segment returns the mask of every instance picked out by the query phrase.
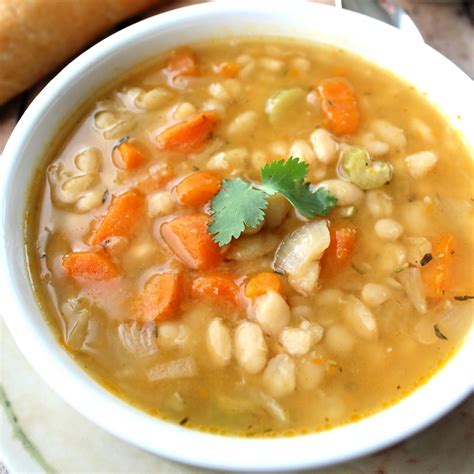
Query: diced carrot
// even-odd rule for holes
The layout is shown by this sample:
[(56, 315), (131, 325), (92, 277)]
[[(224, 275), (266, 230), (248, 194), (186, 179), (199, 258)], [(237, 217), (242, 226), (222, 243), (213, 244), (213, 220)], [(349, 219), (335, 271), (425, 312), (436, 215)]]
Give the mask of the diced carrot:
[(169, 60), (167, 68), (170, 71), (173, 78), (180, 76), (199, 76), (199, 71), (198, 62), (195, 53), (189, 48), (184, 47), (175, 50)]
[(169, 247), (189, 268), (201, 270), (208, 269), (220, 262), (222, 258), (222, 254), (220, 248), (212, 239), (212, 237), (207, 230), (210, 220), (209, 216), (202, 214), (191, 214), (177, 217), (171, 221), (164, 223), (161, 227), (160, 231), (163, 239)]
[(176, 191), (178, 198), (182, 204), (194, 206), (204, 204), (217, 194), (221, 187), (221, 178), (211, 173), (205, 172), (197, 172), (182, 180), (176, 187)]
[(107, 239), (111, 237), (129, 237), (134, 234), (136, 228), (144, 216), (145, 210), (145, 202), (142, 196), (133, 191), (130, 191), (116, 197), (110, 205), (106, 215), (102, 219), (95, 232), (92, 238), (92, 245), (101, 245)]
[(245, 288), (245, 295), (250, 298), (255, 298), (264, 294), (268, 291), (274, 291), (283, 294), (283, 285), (281, 279), (277, 274), (270, 272), (261, 272), (254, 275), (247, 280)]
[(328, 125), (331, 131), (338, 135), (351, 134), (358, 132), (360, 117), (359, 110), (354, 90), (347, 80), (342, 78), (333, 78), (325, 81), (317, 87), (321, 98), (321, 107), (328, 121)]
[(137, 188), (139, 192), (145, 194), (149, 194), (162, 189), (164, 185), (165, 185), (175, 177), (174, 173), (170, 165), (166, 164), (158, 169), (150, 169), (150, 175), (144, 179), (137, 184)]
[(223, 77), (229, 78), (233, 78), (236, 77), (239, 72), (240, 68), (239, 64), (235, 62), (229, 61), (225, 61), (216, 66), (215, 65), (214, 71), (215, 69), (216, 73)]
[(453, 272), (454, 268), (454, 255), (455, 239), (452, 234), (447, 233), (439, 236), (432, 241), (432, 260), (421, 268), (421, 274), (426, 296), (432, 298), (441, 298), (446, 296), (452, 283)]
[(157, 322), (162, 321), (176, 317), (182, 299), (183, 291), (183, 278), (181, 273), (169, 272), (155, 275), (148, 280), (146, 284), (143, 292), (137, 299), (135, 306), (134, 319), (144, 322)]
[(118, 276), (118, 272), (110, 257), (104, 252), (97, 252), (86, 251), (82, 252), (75, 252), (67, 254), (63, 256), (61, 264), (68, 274), (73, 277), (78, 277), (90, 280), (107, 280), (112, 279)]
[(330, 233), (330, 244), (324, 253), (321, 262), (322, 270), (323, 268), (325, 274), (336, 274), (347, 264), (353, 252), (357, 233), (355, 228), (336, 223), (331, 226)]
[(206, 112), (197, 114), (188, 120), (183, 122), (178, 123), (166, 129), (156, 137), (158, 148), (165, 151), (184, 152), (192, 152), (197, 150), (203, 146), (210, 136), (218, 120), (218, 115), (213, 112)]
[(318, 357), (311, 360), (311, 362), (315, 365), (316, 365), (320, 366), (324, 364), (324, 359), (320, 357)]
[(128, 142), (124, 142), (114, 148), (112, 153), (112, 157), (114, 164), (120, 168), (127, 170), (135, 169), (141, 166), (145, 163), (146, 159), (144, 155), (137, 146), (132, 144)]
[(197, 278), (192, 282), (191, 293), (193, 297), (215, 304), (225, 304), (233, 306), (238, 305), (238, 287), (234, 280), (230, 275), (223, 273), (214, 273), (212, 274), (204, 275)]

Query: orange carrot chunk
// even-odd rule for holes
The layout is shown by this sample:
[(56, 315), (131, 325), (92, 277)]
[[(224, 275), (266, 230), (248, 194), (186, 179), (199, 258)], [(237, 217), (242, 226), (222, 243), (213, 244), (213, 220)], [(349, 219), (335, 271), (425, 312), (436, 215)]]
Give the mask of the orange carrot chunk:
[(194, 206), (204, 204), (217, 194), (219, 192), (221, 185), (221, 179), (212, 173), (204, 172), (198, 172), (189, 176), (180, 182), (176, 187), (176, 191), (178, 198), (182, 204)]
[(255, 298), (264, 294), (268, 291), (274, 291), (283, 294), (283, 287), (282, 282), (280, 278), (277, 274), (270, 272), (261, 272), (256, 274), (249, 278), (246, 284), (245, 291), (245, 295), (250, 298)]
[(180, 216), (162, 225), (160, 230), (162, 238), (179, 259), (183, 261), (189, 268), (201, 270), (210, 268), (221, 261), (222, 255), (219, 246), (212, 239), (212, 237), (207, 230), (210, 220), (209, 216), (202, 214), (188, 215)]
[(182, 152), (192, 152), (200, 149), (209, 138), (218, 120), (218, 116), (213, 112), (206, 112), (197, 114), (190, 119), (186, 121), (178, 123), (166, 129), (156, 137), (157, 144), (159, 149), (167, 151)]
[(421, 268), (421, 274), (426, 296), (432, 298), (441, 298), (446, 296), (452, 283), (454, 267), (454, 254), (455, 240), (453, 234), (443, 234), (432, 240), (432, 260)]
[(92, 241), (92, 245), (101, 245), (107, 239), (113, 237), (129, 237), (134, 234), (136, 227), (144, 216), (145, 210), (145, 202), (142, 196), (133, 191), (130, 191), (116, 197), (110, 206), (107, 213), (102, 219), (93, 236)]
[(356, 237), (356, 229), (349, 227), (337, 227), (336, 223), (336, 227), (330, 229), (330, 236), (331, 238), (329, 247), (326, 250), (321, 261), (321, 265), (325, 272), (326, 273), (338, 273), (349, 261), (354, 249)]
[(145, 163), (146, 159), (143, 153), (139, 149), (138, 147), (128, 142), (124, 142), (114, 148), (112, 154), (113, 163), (118, 167), (122, 169), (129, 170), (135, 169), (141, 166)]
[(219, 75), (223, 77), (229, 78), (233, 78), (236, 77), (239, 72), (240, 68), (239, 64), (236, 63), (231, 61), (227, 61), (219, 64), (214, 68), (215, 72)]
[(182, 299), (183, 289), (183, 279), (181, 273), (168, 272), (152, 276), (147, 282), (143, 292), (137, 299), (135, 306), (134, 319), (143, 322), (157, 322), (162, 321), (176, 317)]
[(167, 68), (170, 71), (173, 78), (180, 76), (199, 76), (199, 71), (198, 62), (195, 53), (190, 49), (185, 47), (176, 50), (172, 55), (169, 60)]
[(223, 273), (215, 273), (213, 274), (201, 276), (195, 279), (192, 284), (191, 293), (194, 298), (203, 300), (213, 304), (228, 304), (234, 306), (238, 305), (238, 287), (233, 279), (230, 275)]
[(339, 135), (356, 133), (359, 127), (360, 117), (358, 106), (355, 94), (353, 89), (346, 79), (340, 78), (328, 79), (318, 86), (318, 91), (321, 98), (321, 106), (327, 120), (330, 130)]
[(95, 252), (85, 251), (83, 252), (75, 252), (64, 255), (62, 259), (61, 266), (65, 269), (69, 276), (82, 278), (90, 280), (109, 280), (118, 276), (117, 270), (110, 258), (105, 252)]

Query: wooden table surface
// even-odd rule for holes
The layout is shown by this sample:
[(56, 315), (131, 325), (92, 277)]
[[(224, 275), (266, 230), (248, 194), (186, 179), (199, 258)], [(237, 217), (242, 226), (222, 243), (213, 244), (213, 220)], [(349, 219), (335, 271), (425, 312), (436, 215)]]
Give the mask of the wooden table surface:
[[(462, 68), (469, 76), (474, 77), (474, 36), (473, 17), (469, 18), (468, 12), (470, 7), (471, 15), (474, 9), (469, 5), (471, 1), (453, 0), (398, 0), (412, 17), (420, 30), (426, 42), (437, 49)], [(34, 98), (57, 71), (47, 78), (19, 96), (0, 107), (0, 155), (3, 150), (10, 134), (24, 111)], [(164, 2), (162, 6), (153, 9), (141, 17), (150, 16), (157, 13), (187, 5), (202, 2), (190, 0), (182, 0), (180, 1)], [(140, 18), (133, 18), (121, 24), (117, 29), (122, 28), (138, 20)], [(320, 3), (333, 4), (333, 0), (316, 0)], [(0, 474), (7, 473), (0, 461)], [(289, 2), (298, 0), (287, 0)]]

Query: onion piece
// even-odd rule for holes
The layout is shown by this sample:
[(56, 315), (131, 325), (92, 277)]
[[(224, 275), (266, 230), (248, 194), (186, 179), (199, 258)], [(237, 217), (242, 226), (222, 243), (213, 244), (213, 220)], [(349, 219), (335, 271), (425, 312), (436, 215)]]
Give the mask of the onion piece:
[(289, 420), (288, 414), (286, 411), (276, 400), (260, 390), (254, 389), (249, 390), (252, 399), (260, 406), (271, 416), (276, 420), (281, 423), (287, 423)]
[(121, 323), (117, 328), (119, 338), (125, 349), (136, 358), (140, 358), (150, 356), (157, 352), (157, 346), (156, 327), (151, 325), (147, 326), (140, 326), (135, 322), (130, 323)]
[(330, 236), (326, 220), (320, 220), (307, 223), (284, 238), (276, 250), (273, 262), (273, 267), (276, 271), (287, 275), (290, 285), (298, 292), (304, 295), (308, 294), (315, 288), (319, 275), (319, 261), (330, 242)]
[(309, 264), (320, 260), (324, 252), (328, 247), (330, 243), (330, 236), (327, 223), (324, 219), (307, 223), (284, 238), (276, 250), (273, 262), (273, 266), (275, 271), (286, 274), (298, 274)]
[(418, 267), (409, 267), (398, 274), (396, 278), (402, 285), (410, 301), (416, 310), (422, 314), (425, 314), (427, 310), (427, 306), (426, 299), (422, 285), (420, 271)]
[(198, 372), (197, 365), (193, 357), (191, 356), (157, 364), (148, 371), (148, 379), (153, 382), (156, 381), (170, 379), (190, 378), (196, 376)]

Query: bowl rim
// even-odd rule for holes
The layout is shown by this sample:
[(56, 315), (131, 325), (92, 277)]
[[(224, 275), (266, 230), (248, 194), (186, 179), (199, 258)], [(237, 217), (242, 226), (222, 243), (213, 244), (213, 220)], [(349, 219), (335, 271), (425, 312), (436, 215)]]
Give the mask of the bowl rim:
[[(262, 13), (265, 9), (264, 2), (233, 2), (199, 4), (170, 11), (141, 21), (104, 39), (79, 56), (61, 71), (43, 90), (28, 108), (14, 130), (5, 148), (0, 165), (0, 199), (1, 235), (0, 259), (4, 303), (3, 318), (21, 351), (35, 369), (55, 392), (79, 412), (107, 431), (130, 443), (157, 454), (177, 461), (202, 467), (251, 471), (268, 471), (322, 467), (368, 454), (393, 444), (425, 427), (445, 414), (473, 391), (473, 381), (464, 365), (452, 361), (467, 360), (474, 346), (472, 331), (457, 355), (426, 384), (393, 406), (355, 423), (338, 427), (328, 431), (290, 438), (243, 438), (210, 434), (188, 429), (149, 416), (112, 395), (86, 374), (60, 346), (36, 327), (29, 316), (15, 268), (26, 263), (17, 263), (11, 251), (9, 200), (15, 163), (24, 148), (28, 145), (29, 137), (55, 100), (63, 100), (70, 83), (86, 72), (89, 66), (100, 63), (108, 54), (126, 44), (170, 24), (178, 25), (185, 20), (201, 21), (207, 16), (222, 13)], [(290, 14), (293, 9), (302, 12), (349, 18), (362, 25), (368, 25), (393, 37), (406, 39), (402, 32), (374, 20), (349, 11), (334, 12), (334, 7), (311, 3), (292, 5), (275, 3), (271, 11)], [(421, 42), (417, 47), (421, 48), (441, 66), (448, 68), (457, 81), (470, 81), (467, 75), (430, 47)], [(410, 413), (409, 420), (401, 420), (400, 425), (381, 438), (379, 429), (397, 418), (400, 413)], [(422, 403), (428, 395), (439, 403), (437, 407)], [(339, 449), (341, 438), (352, 444)], [(187, 452), (180, 449), (184, 442)], [(437, 391), (445, 396), (432, 395)]]

